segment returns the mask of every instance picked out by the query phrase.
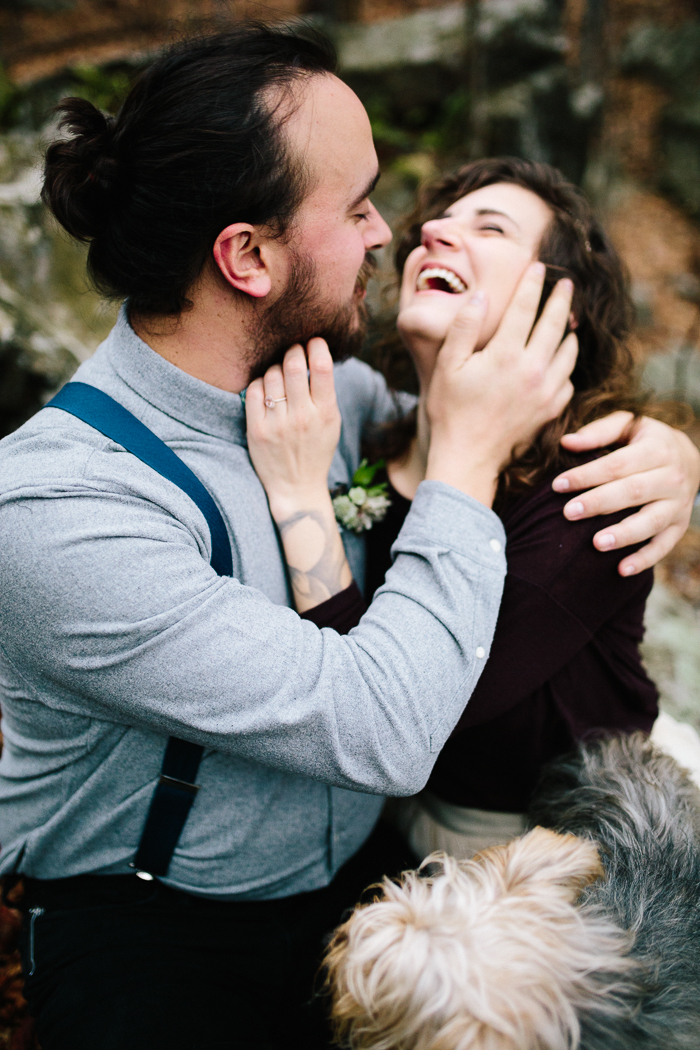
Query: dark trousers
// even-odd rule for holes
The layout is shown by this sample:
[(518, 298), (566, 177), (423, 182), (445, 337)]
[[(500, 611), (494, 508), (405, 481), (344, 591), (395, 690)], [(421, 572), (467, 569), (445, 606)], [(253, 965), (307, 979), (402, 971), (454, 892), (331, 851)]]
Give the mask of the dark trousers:
[(50, 881), (26, 879), (22, 948), (25, 990), (43, 1050), (293, 1050), (323, 1050), (330, 1042), (324, 1000), (313, 991), (325, 939), (369, 883), (412, 863), (392, 830), (380, 823), (367, 844), (339, 873), (328, 888), (273, 901), (216, 903), (131, 876), (84, 876)]

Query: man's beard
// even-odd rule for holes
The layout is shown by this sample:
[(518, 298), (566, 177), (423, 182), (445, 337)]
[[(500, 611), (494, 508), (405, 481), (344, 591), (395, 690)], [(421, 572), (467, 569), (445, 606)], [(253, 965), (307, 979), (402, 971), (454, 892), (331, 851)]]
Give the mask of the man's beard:
[(341, 361), (356, 354), (361, 348), (367, 330), (367, 311), (362, 293), (376, 266), (373, 257), (368, 254), (360, 270), (352, 300), (340, 306), (328, 304), (321, 299), (315, 290), (317, 286), (315, 266), (310, 258), (296, 254), (293, 261), (292, 274), (286, 288), (271, 306), (263, 308), (259, 299), (255, 304), (259, 311), (252, 321), (254, 348), (250, 360), (250, 381), (262, 376), (273, 364), (281, 364), (287, 350), (294, 344), (301, 344), (304, 348), (312, 337), (321, 337), (327, 342), (334, 361)]

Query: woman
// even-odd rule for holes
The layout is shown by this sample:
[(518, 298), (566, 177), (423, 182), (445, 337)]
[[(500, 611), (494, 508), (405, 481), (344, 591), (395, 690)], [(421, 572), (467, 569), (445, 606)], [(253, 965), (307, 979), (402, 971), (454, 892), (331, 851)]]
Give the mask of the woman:
[[(572, 380), (575, 392), (569, 406), (525, 448), (518, 449), (500, 474), (495, 507), (505, 525), (509, 571), (490, 659), (457, 728), (438, 759), (425, 793), (399, 806), (397, 818), (417, 855), (439, 847), (463, 856), (521, 833), (529, 799), (544, 763), (600, 732), (651, 731), (658, 714), (656, 689), (644, 671), (639, 652), (645, 602), (652, 585), (652, 570), (625, 576), (617, 568), (614, 534), (604, 531), (625, 515), (566, 522), (561, 512), (567, 497), (552, 491), (553, 477), (582, 459), (562, 448), (562, 436), (618, 409), (639, 413), (642, 403), (633, 390), (633, 362), (626, 342), (632, 315), (620, 262), (581, 194), (551, 167), (515, 159), (476, 161), (426, 189), (396, 253), (402, 281), (397, 329), (417, 371), (420, 393), (414, 412), (374, 439), (374, 451), (388, 460), (386, 479), (391, 506), (386, 518), (367, 532), (367, 596), (382, 584), (391, 563), (389, 552), (425, 472), (430, 441), (426, 403), (435, 362), (449, 328), (465, 301), (481, 301), (484, 313), (477, 350), (492, 338), (524, 270), (537, 258), (546, 264), (549, 289), (560, 277), (574, 280), (571, 323), (581, 346)], [(299, 610), (319, 624), (348, 629), (358, 620), (362, 608), (337, 540), (319, 561), (321, 540), (318, 523), (294, 516), (280, 525)], [(249, 449), (274, 505), (274, 488), (259, 457), (259, 436), (264, 431), (258, 383), (251, 406)], [(326, 601), (330, 590), (311, 586), (309, 567), (325, 562), (328, 570), (334, 557), (347, 590)], [(270, 370), (263, 386), (271, 404), (284, 394), (282, 372)], [(599, 551), (590, 542), (597, 533)]]

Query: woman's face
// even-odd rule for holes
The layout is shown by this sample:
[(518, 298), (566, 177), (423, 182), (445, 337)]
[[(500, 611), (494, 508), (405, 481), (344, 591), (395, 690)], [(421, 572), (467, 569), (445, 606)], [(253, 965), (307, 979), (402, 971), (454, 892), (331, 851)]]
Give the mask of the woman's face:
[(552, 217), (551, 209), (533, 192), (515, 184), (500, 183), (476, 189), (449, 206), (441, 217), (426, 222), (422, 228), (422, 244), (408, 256), (403, 275), (399, 309), (398, 328), (415, 361), (421, 380), (426, 382), (432, 372), (436, 355), (456, 314), (469, 297), (479, 290), (486, 293), (488, 306), (478, 345), (479, 350), (491, 339), (526, 267), (536, 257), (540, 243)]

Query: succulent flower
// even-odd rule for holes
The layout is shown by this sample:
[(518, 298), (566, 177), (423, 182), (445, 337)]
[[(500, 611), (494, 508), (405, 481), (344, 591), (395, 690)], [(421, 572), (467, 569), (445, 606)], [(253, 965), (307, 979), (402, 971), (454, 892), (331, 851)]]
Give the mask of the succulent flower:
[(336, 518), (341, 527), (359, 534), (371, 528), (374, 522), (382, 520), (392, 503), (386, 492), (388, 487), (386, 482), (372, 486), (374, 475), (386, 465), (383, 460), (369, 466), (367, 460), (363, 460), (353, 476), (350, 488), (346, 492), (345, 485), (334, 490), (332, 501)]

